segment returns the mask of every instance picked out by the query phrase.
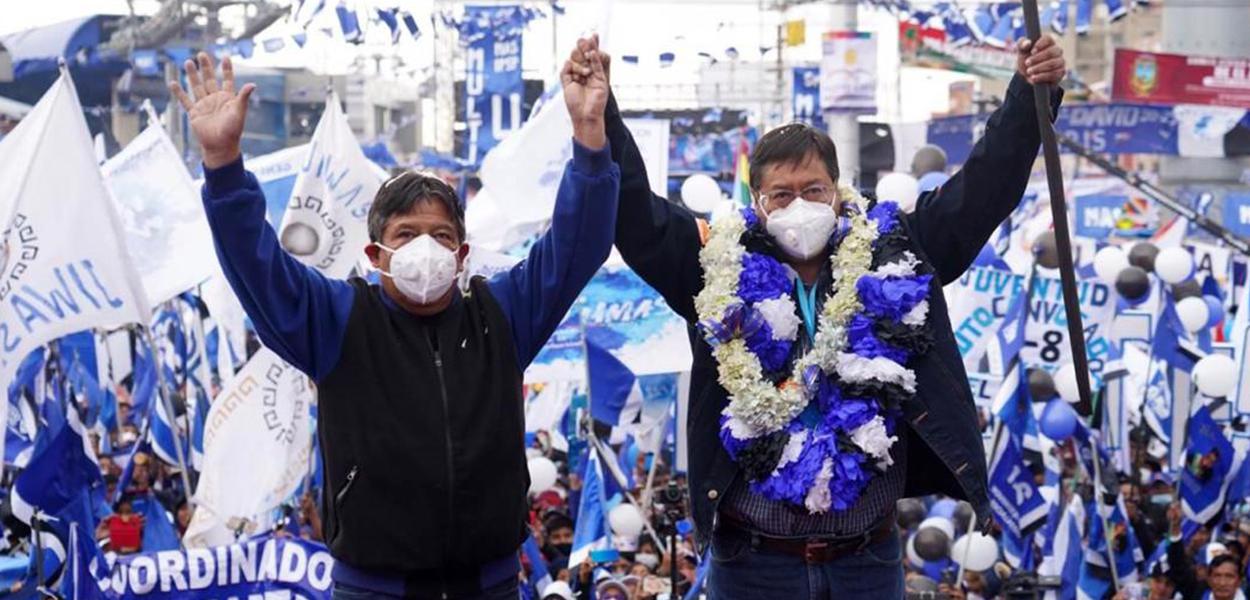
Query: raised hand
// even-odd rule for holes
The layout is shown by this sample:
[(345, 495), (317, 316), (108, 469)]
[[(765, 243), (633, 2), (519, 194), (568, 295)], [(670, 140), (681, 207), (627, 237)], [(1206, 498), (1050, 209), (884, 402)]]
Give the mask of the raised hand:
[(240, 144), (250, 96), (255, 88), (254, 84), (247, 84), (236, 92), (233, 69), (229, 56), (222, 60), (222, 81), (218, 82), (212, 58), (207, 53), (199, 53), (198, 58), (198, 68), (195, 61), (187, 60), (184, 65), (192, 96), (176, 82), (169, 82), (169, 89), (187, 112), (191, 128), (199, 141), (204, 165), (210, 169), (222, 167), (236, 160), (240, 154)]
[(598, 36), (587, 39), (580, 39), (560, 73), (566, 105), (573, 123), (575, 140), (582, 145), (593, 150), (602, 149), (606, 144), (604, 115), (609, 93), (608, 79), (598, 48)]
[(1052, 36), (1048, 34), (1040, 37), (1036, 44), (1027, 39), (1020, 40), (1017, 45), (1017, 72), (1031, 83), (1058, 84), (1066, 74), (1066, 65), (1063, 55), (1063, 51)]

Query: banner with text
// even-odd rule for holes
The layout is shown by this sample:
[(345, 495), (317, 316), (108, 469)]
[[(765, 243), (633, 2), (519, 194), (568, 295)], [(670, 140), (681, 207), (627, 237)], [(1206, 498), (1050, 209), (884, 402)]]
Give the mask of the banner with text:
[(813, 66), (793, 67), (792, 74), (792, 120), (805, 123), (823, 131), (827, 129), (820, 106), (820, 68)]
[(820, 70), (820, 110), (827, 112), (852, 113), (876, 113), (877, 61), (876, 40), (872, 32), (842, 31), (831, 31), (824, 34), (822, 46), (822, 60)]
[(1226, 58), (1145, 52), (1120, 48), (1115, 50), (1112, 96), (1116, 100), (1170, 104), (1199, 104), (1232, 107), (1250, 108), (1250, 57)]
[(109, 600), (213, 600), (229, 598), (270, 598), (330, 600), (334, 559), (323, 545), (300, 539), (266, 536), (244, 542), (210, 548), (197, 548), (118, 556), (92, 574), (100, 591), (98, 598)]
[(468, 127), (467, 161), (475, 165), (502, 139), (520, 127), (525, 117), (522, 111), (524, 85), (522, 77), (522, 29), (496, 25), (510, 22), (513, 14), (522, 9), (518, 6), (467, 6), (465, 20), (476, 20), (479, 24), (471, 37), (465, 41), (465, 78), (466, 110), (465, 121)]

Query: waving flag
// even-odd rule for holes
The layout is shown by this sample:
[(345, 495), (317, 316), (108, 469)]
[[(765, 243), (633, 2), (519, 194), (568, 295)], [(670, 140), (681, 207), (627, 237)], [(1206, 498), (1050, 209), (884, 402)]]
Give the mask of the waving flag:
[(592, 448), (583, 477), (583, 484), (574, 531), (571, 553), (568, 561), (568, 565), (580, 565), (589, 555), (592, 550), (609, 548), (609, 538), (607, 523), (608, 510), (605, 489), (605, 483), (600, 461), (599, 453)]
[(95, 543), (93, 533), (86, 530), (80, 523), (71, 523), (69, 527), (68, 544), (66, 549), (65, 564), (58, 591), (64, 600), (102, 600), (106, 597), (99, 587), (98, 578), (107, 574), (108, 568), (107, 561)]
[[(1179, 493), (1184, 514), (1188, 519), (1202, 523), (1208, 522), (1223, 508), (1225, 497), (1232, 479), (1229, 475), (1234, 472), (1234, 448), (1225, 435), (1221, 426), (1213, 421), (1207, 406), (1202, 406), (1190, 418), (1188, 424), (1185, 466), (1181, 473), (1180, 489)], [(1241, 465), (1237, 463), (1236, 467), (1239, 471)]]
[(336, 8), (336, 12), (345, 41), (354, 44), (359, 44), (364, 42), (364, 36), (359, 24), (355, 11), (351, 9), (341, 2)]
[(71, 410), (67, 412), (65, 425), (55, 432), (47, 444), (37, 449), (26, 468), (18, 476), (11, 492), (11, 503), (14, 516), (23, 522), (30, 523), (36, 510), (54, 516), (82, 498), (88, 491), (103, 485), (99, 466), (76, 410)]
[(1110, 586), (1110, 561), (1115, 560), (1116, 574), (1121, 584), (1135, 581), (1138, 576), (1137, 566), (1145, 560), (1134, 530), (1128, 520), (1122, 497), (1116, 490), (1114, 504), (1108, 505), (1097, 499), (1094, 503), (1098, 511), (1090, 515), (1088, 546), (1085, 551), (1085, 563), (1082, 567), (1079, 586), (1081, 594), (1099, 600)]
[[(0, 144), (0, 202), (0, 340), (0, 382), (10, 382), (19, 365), (31, 350), (66, 334), (96, 327), (110, 328), (147, 320), (148, 302), (124, 244), (124, 233), (101, 178), (76, 89), (65, 69), (35, 107)], [(0, 412), (7, 412), (8, 402), (2, 402)]]
[(1085, 507), (1079, 496), (1073, 496), (1058, 520), (1053, 539), (1048, 548), (1044, 548), (1044, 558), (1038, 570), (1038, 575), (1059, 577), (1062, 582), (1060, 589), (1046, 591), (1044, 600), (1074, 600), (1077, 596), (1077, 584), (1083, 564), (1082, 549), (1086, 519)]
[(616, 427), (622, 427), (634, 421), (641, 407), (642, 399), (638, 381), (633, 372), (606, 349), (595, 342), (589, 329), (585, 338), (591, 414), (596, 421)]
[(361, 250), (368, 242), (366, 220), (370, 206), (382, 180), (357, 143), (337, 95), (332, 92), (327, 99), (326, 105), (308, 148), (308, 154), (298, 173), (287, 210), (284, 211), (278, 233), (283, 248), (299, 260), (331, 278), (345, 279), (362, 256)]
[(144, 552), (153, 552), (167, 550), (176, 550), (180, 548), (179, 537), (171, 516), (152, 491), (148, 490), (145, 494), (132, 499), (132, 507), (134, 512), (142, 516), (144, 520), (142, 546)]
[[(1023, 440), (1032, 416), (1031, 405), (1022, 383), (1023, 377), (1018, 374), (1016, 378), (1018, 391), (1015, 400), (1006, 404), (998, 414), (999, 424), (995, 437), (997, 444), (991, 451), (989, 470), (989, 491), (991, 510), (1003, 530), (1004, 547), (1018, 549), (1019, 553), (1008, 553), (1007, 557), (1015, 568), (1032, 569), (1032, 534), (1044, 521), (1048, 512), (1048, 505), (1033, 480), (1032, 472), (1024, 461)], [(1017, 365), (1015, 370), (1019, 371), (1023, 368)]]
[(553, 580), (552, 576), (549, 571), (546, 561), (536, 541), (533, 536), (528, 536), (522, 546), (523, 552), (531, 567), (529, 582), (535, 589), (539, 593), (547, 587)]

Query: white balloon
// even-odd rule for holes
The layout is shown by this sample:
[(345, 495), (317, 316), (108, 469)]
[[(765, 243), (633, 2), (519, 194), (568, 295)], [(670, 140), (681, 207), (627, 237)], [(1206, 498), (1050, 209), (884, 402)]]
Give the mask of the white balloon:
[(1119, 246), (1108, 246), (1099, 250), (1094, 256), (1093, 263), (1097, 277), (1108, 285), (1114, 286), (1118, 274), (1124, 269), (1130, 266), (1127, 255)]
[(1176, 284), (1190, 279), (1194, 273), (1194, 263), (1192, 255), (1185, 249), (1181, 247), (1169, 247), (1161, 250), (1155, 258), (1154, 271), (1165, 283)]
[(551, 460), (545, 457), (539, 456), (540, 457), (530, 458), (527, 463), (531, 481), (529, 492), (532, 494), (537, 494), (553, 487), (556, 482), (558, 475), (557, 467)]
[(924, 567), (925, 563), (924, 559), (917, 554), (914, 546), (915, 534), (912, 534), (908, 539), (906, 546), (906, 555), (909, 562), (917, 569), (921, 569)]
[(893, 172), (885, 175), (878, 181), (875, 191), (878, 200), (896, 202), (903, 211), (910, 213), (914, 208), (920, 192), (918, 181), (909, 174)]
[(979, 533), (973, 533), (959, 537), (951, 547), (951, 558), (958, 564), (967, 570), (976, 571), (984, 571), (990, 569), (999, 558), (999, 549), (997, 543), (992, 537)]
[(1199, 331), (1205, 327), (1211, 318), (1210, 309), (1205, 301), (1200, 297), (1187, 297), (1176, 303), (1176, 312), (1184, 328), (1190, 333)]
[(686, 178), (681, 185), (681, 198), (688, 208), (697, 213), (711, 213), (722, 198), (721, 188), (713, 178), (705, 174), (695, 174)]
[(1237, 367), (1233, 359), (1222, 354), (1210, 354), (1196, 362), (1192, 373), (1194, 382), (1202, 394), (1215, 398), (1228, 398), (1234, 390), (1237, 379)]
[[(1075, 404), (1080, 401), (1079, 391), (1074, 364), (1070, 362), (1063, 364), (1053, 376), (1055, 387), (1059, 395), (1068, 403)], [(1091, 394), (1093, 391), (1093, 384), (1092, 379), (1087, 379), (1090, 383)]]
[(618, 535), (628, 537), (636, 537), (642, 532), (644, 524), (642, 517), (638, 510), (634, 505), (626, 503), (621, 503), (612, 509), (609, 513), (609, 523), (613, 532)]
[(930, 527), (936, 527), (945, 533), (949, 539), (954, 539), (954, 526), (950, 519), (944, 517), (936, 516), (927, 518), (919, 524), (917, 531)]

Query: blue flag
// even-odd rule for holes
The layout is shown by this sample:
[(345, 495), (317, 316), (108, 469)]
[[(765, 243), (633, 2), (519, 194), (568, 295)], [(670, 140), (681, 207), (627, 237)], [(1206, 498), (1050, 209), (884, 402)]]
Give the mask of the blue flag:
[(1048, 504), (1034, 483), (1032, 473), (1024, 461), (1023, 440), (1032, 417), (1031, 404), (1028, 399), (1021, 366), (1016, 365), (1018, 386), (1016, 398), (1005, 403), (998, 414), (1000, 430), (996, 433), (997, 445), (991, 451), (989, 470), (989, 491), (991, 510), (1003, 530), (1004, 548), (1017, 550), (1005, 554), (1014, 568), (1032, 569), (1032, 534), (1044, 521), (1048, 513)]
[(344, 4), (340, 3), (336, 8), (336, 12), (345, 41), (355, 44), (363, 43), (364, 39), (363, 33), (359, 25), (359, 22), (354, 10), (351, 9)]
[(1039, 575), (1059, 577), (1062, 583), (1060, 589), (1053, 593), (1047, 592), (1047, 600), (1074, 600), (1077, 596), (1077, 585), (1084, 561), (1082, 555), (1082, 543), (1086, 518), (1084, 505), (1079, 496), (1074, 496), (1060, 513), (1052, 538), (1043, 550), (1043, 560), (1038, 571)]
[(104, 556), (94, 542), (93, 532), (85, 530), (79, 523), (71, 523), (66, 550), (65, 565), (58, 591), (64, 600), (101, 600), (107, 597), (101, 592), (98, 582), (99, 578), (108, 573), (108, 566)]
[(607, 350), (594, 341), (594, 337), (588, 330), (585, 340), (591, 414), (595, 420), (608, 425), (621, 426), (632, 420), (641, 404), (641, 394), (636, 392), (636, 378), (632, 371)]
[(153, 552), (165, 550), (177, 550), (180, 546), (179, 536), (169, 514), (157, 499), (150, 489), (146, 494), (132, 499), (132, 506), (134, 513), (142, 515), (144, 520), (142, 546), (143, 552)]
[(1185, 451), (1185, 466), (1181, 473), (1179, 493), (1184, 513), (1189, 519), (1202, 523), (1210, 521), (1224, 506), (1225, 495), (1230, 484), (1234, 458), (1234, 448), (1224, 434), (1221, 426), (1213, 420), (1207, 407), (1203, 406), (1189, 418), (1187, 430), (1188, 441)]
[(608, 510), (605, 492), (604, 474), (601, 467), (599, 453), (592, 448), (584, 471), (580, 502), (577, 513), (571, 552), (568, 563), (571, 566), (581, 564), (589, 555), (592, 550), (609, 547), (609, 539), (607, 520)]
[(75, 411), (69, 411), (66, 417), (66, 424), (48, 439), (47, 443), (36, 450), (26, 468), (17, 477), (11, 495), (13, 514), (28, 524), (36, 510), (49, 515), (57, 515), (72, 504), (81, 500), (88, 491), (103, 486), (103, 480), (93, 452), (89, 447), (85, 431)]
[(550, 584), (553, 578), (549, 572), (546, 561), (533, 536), (527, 536), (522, 549), (531, 567), (529, 582), (538, 594)]

